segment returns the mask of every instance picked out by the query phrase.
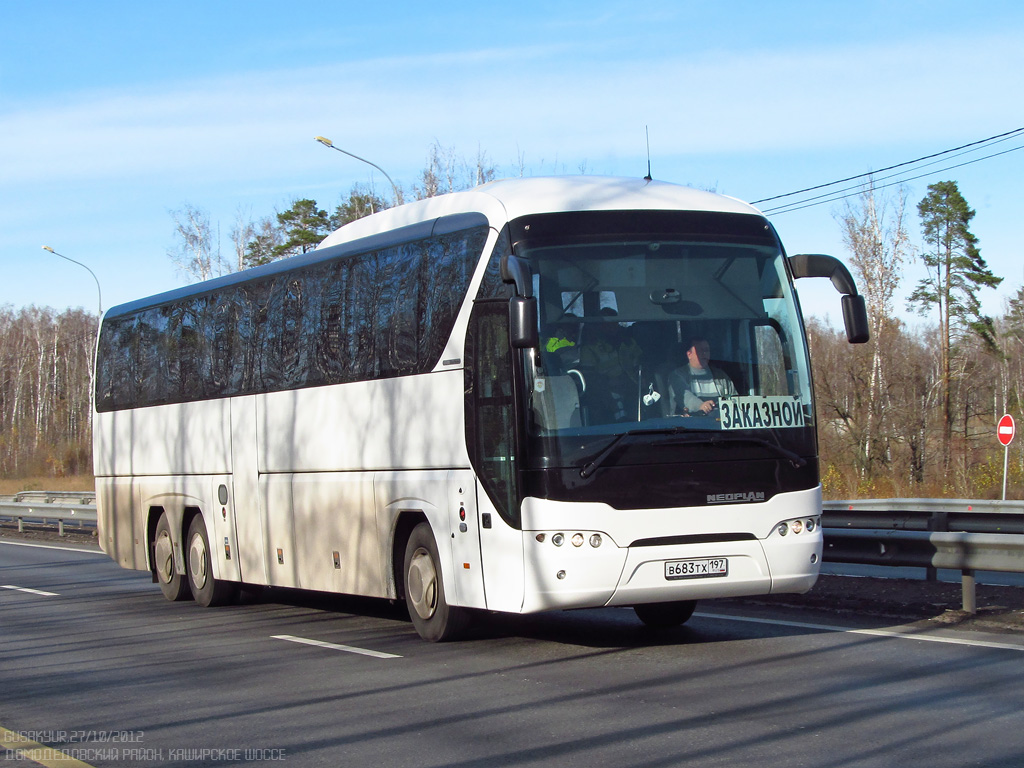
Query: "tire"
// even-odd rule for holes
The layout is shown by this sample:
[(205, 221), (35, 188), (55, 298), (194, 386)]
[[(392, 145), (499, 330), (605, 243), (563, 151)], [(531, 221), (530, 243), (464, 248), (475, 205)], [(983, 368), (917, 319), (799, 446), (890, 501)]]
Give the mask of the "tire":
[(657, 629), (668, 629), (680, 626), (688, 621), (694, 612), (696, 605), (696, 601), (677, 601), (671, 602), (644, 604), (634, 606), (635, 613), (642, 622), (649, 627)]
[(404, 560), (404, 593), (409, 614), (413, 624), (421, 637), (429, 642), (442, 642), (456, 639), (467, 627), (469, 614), (466, 609), (449, 605), (446, 601), (438, 552), (429, 524), (423, 521), (414, 528), (407, 542)]
[(162, 593), (168, 601), (178, 601), (190, 598), (191, 594), (187, 579), (176, 572), (174, 562), (174, 540), (170, 522), (166, 513), (161, 513), (156, 528), (153, 545), (153, 568)]
[(197, 603), (204, 607), (223, 605), (231, 601), (237, 593), (238, 587), (237, 583), (214, 579), (209, 541), (204, 521), (201, 515), (196, 515), (190, 524), (187, 539), (188, 544), (186, 559), (189, 586)]

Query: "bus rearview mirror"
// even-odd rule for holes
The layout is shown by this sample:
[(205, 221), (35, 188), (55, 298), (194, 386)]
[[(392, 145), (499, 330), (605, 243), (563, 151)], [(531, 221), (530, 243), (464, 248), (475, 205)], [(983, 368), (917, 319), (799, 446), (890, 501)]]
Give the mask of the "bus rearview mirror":
[(844, 323), (849, 343), (859, 344), (868, 342), (870, 338), (870, 330), (864, 297), (860, 295), (844, 295), (841, 299)]
[(518, 349), (535, 348), (539, 347), (539, 332), (537, 318), (537, 304), (536, 299), (531, 297), (516, 296), (510, 299), (509, 312), (510, 343), (512, 347)]

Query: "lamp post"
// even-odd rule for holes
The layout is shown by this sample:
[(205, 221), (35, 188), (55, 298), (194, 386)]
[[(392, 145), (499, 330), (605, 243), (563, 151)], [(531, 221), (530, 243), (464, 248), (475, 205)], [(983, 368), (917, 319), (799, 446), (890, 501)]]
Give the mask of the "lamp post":
[[(78, 265), (87, 270), (95, 282), (97, 290), (98, 306), (97, 331), (97, 340), (102, 320), (102, 295), (99, 281), (93, 270), (83, 263), (57, 252), (51, 246), (42, 246), (42, 249), (70, 262)], [(90, 429), (92, 428), (92, 418), (95, 393), (95, 366), (97, 349), (94, 345), (89, 368), (89, 405), (87, 421)]]
[(80, 262), (55, 251), (52, 247), (42, 245), (42, 249), (47, 251), (65, 260), (78, 265), (87, 270), (92, 277), (96, 284), (98, 299), (98, 317), (102, 319), (102, 295), (99, 281), (93, 270), (83, 263)]
[(316, 136), (314, 140), (327, 147), (336, 150), (353, 158), (367, 164), (381, 172), (385, 177), (391, 183), (395, 197), (395, 205), (401, 204), (402, 196), (398, 187), (388, 174), (379, 166), (372, 162), (340, 148), (334, 145), (330, 139), (322, 136)]

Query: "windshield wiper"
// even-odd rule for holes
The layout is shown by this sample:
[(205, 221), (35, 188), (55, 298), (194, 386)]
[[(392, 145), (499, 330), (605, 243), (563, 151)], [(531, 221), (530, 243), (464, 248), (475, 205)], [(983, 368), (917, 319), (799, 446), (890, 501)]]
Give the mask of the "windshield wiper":
[(688, 443), (703, 441), (713, 445), (729, 442), (740, 442), (751, 443), (768, 449), (787, 460), (797, 469), (807, 465), (807, 460), (796, 453), (766, 439), (736, 434), (731, 434), (717, 430), (696, 430), (683, 427), (667, 428), (630, 430), (617, 435), (590, 461), (580, 471), (580, 478), (586, 478), (590, 476), (605, 463), (618, 445), (628, 438), (657, 435), (675, 435), (679, 437), (694, 438), (683, 441)]
[(607, 459), (616, 447), (625, 439), (639, 436), (658, 435), (679, 435), (697, 433), (713, 433), (713, 430), (692, 430), (679, 426), (675, 427), (651, 429), (641, 429), (629, 430), (617, 435), (589, 462), (580, 470), (580, 478), (586, 478), (593, 474)]

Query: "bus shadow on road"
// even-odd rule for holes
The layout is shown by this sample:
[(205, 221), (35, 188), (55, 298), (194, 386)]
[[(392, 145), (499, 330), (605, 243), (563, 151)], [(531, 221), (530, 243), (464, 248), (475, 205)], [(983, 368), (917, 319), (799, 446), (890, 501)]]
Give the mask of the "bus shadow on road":
[[(690, 624), (668, 629), (653, 629), (643, 624), (630, 608), (595, 608), (519, 615), (515, 614), (474, 611), (468, 628), (458, 642), (471, 643), (522, 640), (539, 641), (593, 648), (613, 648), (673, 645), (688, 645), (733, 639), (727, 634), (711, 631), (706, 627), (695, 628)], [(382, 599), (269, 587), (247, 587), (242, 590), (236, 607), (283, 606), (321, 611), (324, 616), (354, 616), (388, 622), (396, 633), (407, 633), (413, 637), (417, 636), (404, 603)], [(696, 618), (690, 622), (700, 624)]]
[[(690, 646), (765, 638), (802, 636), (849, 629), (883, 629), (896, 625), (919, 624), (924, 630), (937, 628), (988, 629), (987, 625), (977, 626), (988, 614), (958, 619), (942, 605), (935, 605), (930, 616), (877, 614), (866, 611), (825, 610), (817, 602), (801, 605), (799, 600), (784, 600), (776, 603), (767, 598), (699, 601), (696, 614), (685, 624), (674, 628), (657, 629), (644, 625), (631, 608), (593, 608), (519, 615), (515, 614), (474, 611), (468, 628), (458, 642), (471, 643), (539, 641), (597, 649)], [(308, 609), (320, 613), (321, 620), (334, 616), (355, 617), (387, 623), (387, 634), (417, 636), (404, 603), (389, 600), (282, 588), (248, 587), (242, 590), (236, 607), (277, 606)]]

